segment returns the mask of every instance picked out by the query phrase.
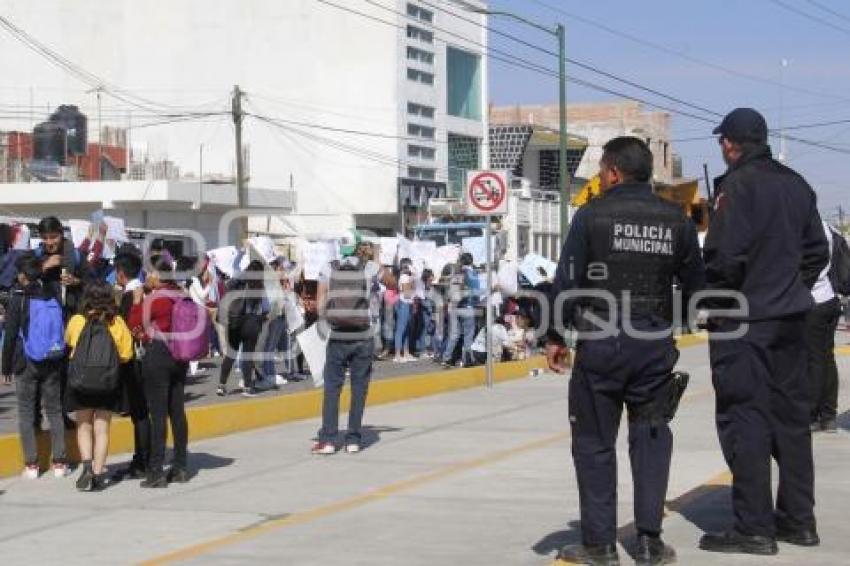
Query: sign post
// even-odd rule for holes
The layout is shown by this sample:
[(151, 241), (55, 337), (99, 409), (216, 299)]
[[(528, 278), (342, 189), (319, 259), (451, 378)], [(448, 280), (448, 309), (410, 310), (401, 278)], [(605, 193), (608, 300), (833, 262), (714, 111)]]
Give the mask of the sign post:
[(469, 171), (467, 175), (467, 186), (465, 190), (467, 214), (472, 215), (483, 216), (485, 221), (486, 281), (485, 307), (486, 311), (485, 325), (486, 375), (487, 386), (492, 387), (494, 383), (494, 363), (492, 350), (493, 307), (492, 303), (493, 269), (492, 222), (493, 216), (508, 214), (509, 173), (505, 171)]

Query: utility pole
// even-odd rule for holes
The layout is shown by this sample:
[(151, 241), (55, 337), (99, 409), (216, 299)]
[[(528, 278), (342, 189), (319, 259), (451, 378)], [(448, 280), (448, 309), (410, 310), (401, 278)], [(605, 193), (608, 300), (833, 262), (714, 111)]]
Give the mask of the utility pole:
[(97, 94), (98, 127), (99, 130), (98, 135), (98, 156), (97, 173), (98, 181), (103, 181), (103, 176), (102, 156), (103, 148), (103, 127), (102, 122), (101, 99), (101, 93), (102, 87), (98, 87), (96, 94)]
[[(236, 174), (237, 205), (240, 210), (244, 209), (246, 204), (244, 183), (245, 183), (244, 173), (242, 137), (242, 128), (244, 115), (242, 107), (242, 99), (244, 95), (239, 86), (235, 85), (233, 90), (232, 99), (232, 114), (235, 130)], [(240, 215), (240, 243), (247, 239), (248, 235), (248, 220), (246, 216)]]
[(844, 213), (843, 206), (839, 205), (838, 209), (839, 219), (839, 230), (842, 234), (844, 233), (844, 229), (845, 223), (844, 224), (845, 215)]
[(570, 179), (567, 163), (568, 142), (567, 137), (566, 94), (566, 35), (565, 26), (559, 23), (555, 29), (559, 44), (559, 103), (560, 141), (560, 169), (561, 195), (560, 218), (560, 233), (561, 241), (566, 240), (569, 222), (569, 207), (571, 198)]

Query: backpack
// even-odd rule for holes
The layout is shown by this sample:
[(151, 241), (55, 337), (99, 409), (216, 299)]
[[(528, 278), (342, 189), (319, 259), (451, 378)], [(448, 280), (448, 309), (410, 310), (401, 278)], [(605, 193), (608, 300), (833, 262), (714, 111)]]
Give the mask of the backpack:
[(206, 357), (209, 353), (209, 340), (210, 318), (206, 308), (196, 303), (189, 297), (183, 297), (178, 298), (173, 304), (171, 318), (172, 323), (171, 332), (166, 341), (167, 346), (173, 358), (179, 362), (186, 362), (197, 361)]
[(63, 311), (61, 306), (56, 298), (30, 297), (26, 299), (28, 312), (28, 322), (26, 332), (21, 331), (25, 357), (34, 362), (53, 361), (63, 359), (66, 354), (66, 345), (64, 335), (64, 324)]
[(118, 389), (120, 376), (118, 355), (117, 348), (106, 324), (99, 321), (87, 321), (80, 335), (68, 368), (68, 383), (72, 390), (83, 394), (94, 395), (100, 395), (114, 393)]
[(844, 237), (836, 232), (832, 231), (832, 237), (833, 243), (828, 274), (828, 278), (835, 292), (841, 295), (850, 295), (850, 247)]
[(361, 266), (346, 262), (334, 262), (329, 283), (328, 299), (326, 307), (326, 318), (332, 330), (344, 332), (355, 332), (368, 330), (371, 324), (370, 307), (370, 289), (365, 271)]

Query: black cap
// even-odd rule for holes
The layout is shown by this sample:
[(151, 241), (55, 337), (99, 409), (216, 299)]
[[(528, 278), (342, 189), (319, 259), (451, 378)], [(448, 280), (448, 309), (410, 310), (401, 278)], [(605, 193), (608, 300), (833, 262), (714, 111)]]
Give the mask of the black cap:
[(722, 136), (732, 141), (739, 142), (745, 142), (766, 143), (768, 136), (768, 129), (767, 124), (763, 116), (755, 110), (750, 108), (737, 108), (728, 114), (719, 126), (713, 130), (713, 134)]

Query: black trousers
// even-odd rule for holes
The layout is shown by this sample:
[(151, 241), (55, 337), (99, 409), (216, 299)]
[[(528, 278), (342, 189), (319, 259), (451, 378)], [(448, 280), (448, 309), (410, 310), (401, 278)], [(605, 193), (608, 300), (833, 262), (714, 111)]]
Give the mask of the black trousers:
[(235, 362), (236, 353), (241, 346), (244, 359), (242, 366), (245, 370), (243, 377), (245, 388), (249, 388), (254, 384), (255, 362), (252, 358), (256, 351), (259, 338), (262, 332), (264, 317), (257, 315), (244, 315), (234, 320), (230, 320), (226, 331), (228, 344), (228, 350), (222, 363), (220, 374), (220, 385), (226, 385)]
[(834, 352), (835, 334), (840, 314), (840, 302), (838, 298), (817, 305), (807, 314), (805, 336), (808, 355), (808, 378), (810, 387), (812, 404), (811, 411), (811, 420), (833, 419), (837, 416), (838, 375)]
[(163, 341), (153, 341), (147, 346), (146, 353), (141, 363), (145, 394), (147, 399), (149, 412), (151, 443), (149, 462), (149, 471), (155, 474), (162, 472), (164, 464), (166, 443), (166, 424), (170, 418), (174, 447), (173, 466), (184, 469), (187, 465), (188, 425), (185, 410), (184, 390), (188, 364), (175, 362)]
[[(783, 319), (751, 322), (745, 336), (732, 340), (720, 340), (716, 332), (711, 335), (710, 354), (716, 398), (716, 423), (722, 451), (733, 476), (732, 498), (736, 531), (746, 535), (775, 536), (776, 522), (793, 529), (814, 528), (814, 475), (810, 427), (810, 407), (806, 352), (803, 346), (805, 338), (805, 314)], [(779, 466), (778, 495), (774, 509), (771, 483), (771, 456)], [(719, 324), (716, 330), (725, 333), (739, 328), (739, 323), (727, 321)]]
[(144, 390), (144, 382), (140, 363), (135, 360), (121, 366), (126, 397), (126, 406), (134, 429), (134, 447), (133, 464), (138, 467), (144, 469), (148, 467), (150, 448), (150, 425), (147, 402)]
[[(569, 386), (569, 414), (572, 431), (572, 451), (579, 489), (583, 543), (587, 545), (616, 544), (617, 512), (617, 474), (616, 441), (624, 403), (630, 413), (656, 400), (669, 382), (678, 354), (672, 338), (639, 339), (621, 334), (617, 337), (580, 342)], [(629, 452), (633, 476), (635, 524), (639, 532), (652, 535), (660, 534), (672, 451), (672, 434), (666, 422), (655, 423), (629, 419)]]

